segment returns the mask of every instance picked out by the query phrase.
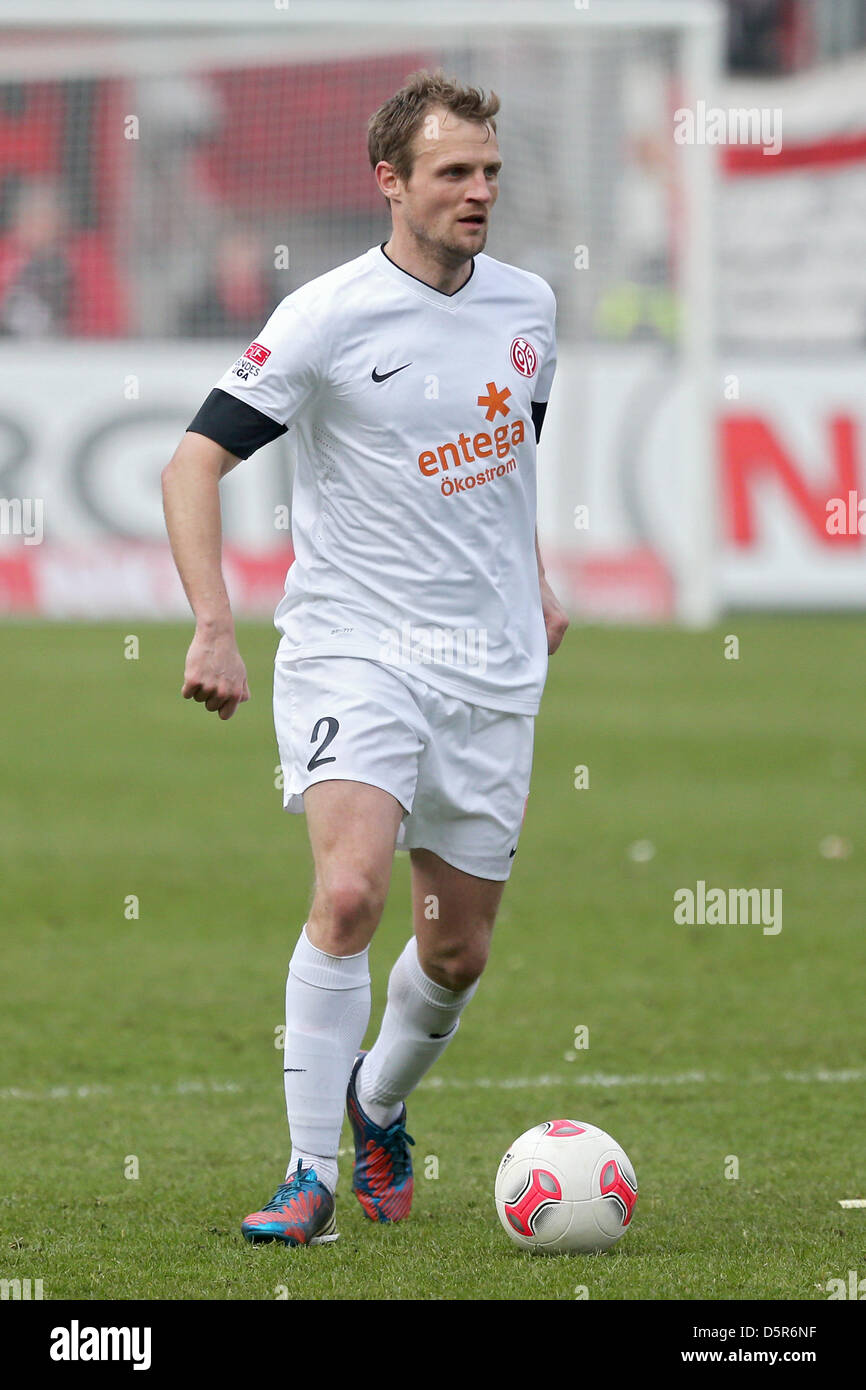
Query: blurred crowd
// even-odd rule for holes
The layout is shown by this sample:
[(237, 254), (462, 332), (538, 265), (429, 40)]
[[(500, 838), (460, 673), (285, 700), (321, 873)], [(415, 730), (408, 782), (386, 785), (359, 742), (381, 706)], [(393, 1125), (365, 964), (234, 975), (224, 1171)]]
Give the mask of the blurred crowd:
[[(366, 167), (362, 116), (404, 77), (404, 57), (339, 66), (340, 102), (324, 68), (263, 69), (255, 74), (256, 101), (251, 103), (248, 73), (152, 78), (125, 85), (109, 80), (0, 84), (0, 337), (253, 337), (278, 301), (313, 275), (358, 253), (387, 232), (387, 219)], [(664, 101), (652, 92), (652, 75), (639, 71), (629, 79), (635, 129), (626, 133), (626, 174), (609, 198), (621, 265), (611, 267), (615, 290), (585, 315), (603, 337), (670, 337), (674, 331), (667, 202), (670, 149), (647, 133), (653, 124), (637, 99)], [(727, 64), (732, 73), (793, 73), (866, 43), (866, 0), (729, 0)], [(600, 125), (592, 131), (600, 166), (590, 169), (590, 188), (598, 188), (616, 153), (605, 142), (618, 137)], [(149, 136), (139, 145), (107, 137), (132, 108)], [(542, 259), (534, 267), (554, 282), (559, 271), (544, 264), (544, 235), (557, 213), (547, 208), (539, 233), (525, 238)], [(518, 223), (504, 188), (500, 236)], [(534, 128), (531, 113), (512, 130), (510, 149), (519, 151), (520, 130)], [(536, 196), (556, 196), (554, 175), (536, 181)], [(571, 285), (563, 316), (584, 311)], [(520, 86), (509, 94), (510, 110), (520, 110)], [(545, 156), (537, 148), (522, 154), (535, 165)], [(596, 245), (609, 239), (592, 226)]]
[(863, 46), (866, 41), (866, 0), (726, 0), (728, 15), (728, 65), (731, 72), (778, 75), (799, 71), (818, 62), (830, 60)]
[[(8, 222), (0, 243), (0, 337), (123, 336), (137, 333), (134, 297), (104, 239), (74, 228), (60, 182), (55, 179), (38, 176), (18, 180), (7, 194)], [(227, 222), (201, 250), (188, 286), (180, 287), (159, 328), (159, 336), (200, 337), (215, 336), (250, 337), (260, 328), (278, 299), (289, 292), (284, 275), (276, 270), (274, 250), (259, 231)]]

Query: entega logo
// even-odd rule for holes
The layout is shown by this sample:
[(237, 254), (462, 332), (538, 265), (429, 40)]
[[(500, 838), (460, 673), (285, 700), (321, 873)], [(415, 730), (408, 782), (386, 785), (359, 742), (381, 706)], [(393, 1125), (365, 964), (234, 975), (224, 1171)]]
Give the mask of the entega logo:
[[(482, 430), (470, 436), (461, 431), (456, 441), (448, 441), (432, 449), (422, 451), (418, 457), (418, 468), (425, 477), (431, 477), (452, 467), (458, 467), (494, 457), (508, 461), (461, 478), (443, 478), (440, 485), (443, 495), (470, 490), (516, 469), (517, 463), (510, 451), (525, 440), (525, 428), (523, 420), (518, 417), (509, 423), (496, 426), (491, 432)], [(511, 408), (506, 403), (511, 394), (510, 388), (497, 388), (494, 382), (487, 382), (487, 395), (478, 394), (477, 405), (485, 407), (485, 419), (492, 423), (498, 415), (508, 417)]]

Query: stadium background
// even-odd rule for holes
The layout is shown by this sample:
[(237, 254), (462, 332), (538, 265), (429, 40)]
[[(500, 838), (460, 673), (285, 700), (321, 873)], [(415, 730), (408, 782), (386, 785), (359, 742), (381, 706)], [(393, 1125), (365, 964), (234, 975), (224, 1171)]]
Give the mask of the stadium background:
[[(864, 536), (827, 533), (826, 503), (861, 486), (866, 284), (860, 253), (866, 205), (866, 71), (862, 4), (780, 0), (730, 4), (724, 51), (712, 34), (714, 7), (643, 5), (641, 25), (586, 28), (570, 4), (571, 26), (476, 31), (392, 26), (263, 25), (254, 0), (246, 27), (203, 24), (158, 26), (156, 7), (113, 7), (132, 23), (67, 30), (6, 26), (0, 70), (0, 497), (42, 500), (44, 543), (24, 542), (7, 510), (0, 536), (0, 612), (54, 616), (181, 615), (187, 608), (165, 547), (158, 474), (207, 390), (291, 289), (386, 237), (388, 225), (365, 158), (365, 118), (413, 67), (438, 64), (501, 92), (505, 173), (488, 252), (542, 273), (558, 292), (561, 363), (540, 461), (540, 531), (551, 576), (573, 612), (590, 617), (705, 619), (729, 607), (861, 607), (865, 591)], [(237, 612), (267, 614), (291, 554), (285, 523), (293, 461), (290, 436), (225, 483), (227, 570)], [(673, 111), (699, 90), (710, 105), (782, 112), (782, 149), (770, 156), (754, 143), (681, 150), (673, 139)], [(683, 58), (703, 12), (709, 49), (701, 88)], [(486, 0), (473, 0), (466, 15), (493, 12)]]
[[(6, 0), (0, 18), (0, 585), (4, 722), (0, 750), (0, 911), (3, 953), (0, 1067), (0, 1279), (43, 1280), (45, 1299), (565, 1299), (597, 1300), (827, 1299), (832, 1280), (863, 1279), (862, 1210), (838, 1204), (866, 1199), (859, 1134), (863, 1114), (862, 903), (864, 536), (827, 533), (826, 500), (862, 489), (866, 288), (866, 2), (782, 0), (531, 6), (533, 26), (509, 28), (510, 0), (435, 5), (342, 4), (378, 23), (304, 26), (269, 2), (76, 0), (74, 32), (65, 2)], [(419, 1187), (411, 1222), (371, 1231), (340, 1177), (340, 1241), (318, 1262), (245, 1247), (237, 1224), (282, 1178), (286, 1141), (279, 1045), (285, 963), (309, 902), (311, 867), (303, 818), (283, 816), (269, 690), (276, 635), (270, 621), (291, 553), (275, 518), (291, 496), (291, 436), (272, 444), (224, 481), (228, 573), (253, 698), (225, 725), (179, 697), (192, 621), (165, 544), (158, 476), (201, 400), (283, 293), (388, 234), (365, 159), (364, 120), (414, 66), (434, 62), (501, 93), (505, 178), (488, 250), (544, 274), (558, 291), (561, 362), (540, 454), (540, 533), (550, 577), (576, 618), (551, 666), (539, 721), (531, 798), (487, 973), (453, 1047), (409, 1102)], [(641, 1189), (634, 1228), (604, 1260), (532, 1261), (510, 1248), (491, 1203), (495, 1166), (515, 1134), (552, 1115), (584, 1117), (609, 1129), (634, 1161)], [(782, 150), (675, 146), (672, 112), (701, 99), (720, 107), (782, 108)], [(784, 929), (675, 924), (672, 893), (698, 883), (784, 891)], [(389, 972), (408, 934), (409, 862), (400, 855), (371, 955), (374, 1037)], [(15, 533), (27, 499), (44, 501), (44, 538)]]

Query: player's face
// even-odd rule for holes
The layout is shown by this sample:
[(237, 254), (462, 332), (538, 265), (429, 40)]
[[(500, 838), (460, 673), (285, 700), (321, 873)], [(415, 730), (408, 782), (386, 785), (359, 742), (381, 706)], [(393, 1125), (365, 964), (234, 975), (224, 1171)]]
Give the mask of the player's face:
[(407, 229), (422, 248), (444, 265), (458, 265), (483, 250), (486, 243), (490, 215), (498, 195), (498, 176), (501, 163), (496, 136), (489, 125), (459, 119), (445, 110), (434, 110), (427, 116), (414, 141), (415, 159), (408, 183), (399, 183), (399, 208)]

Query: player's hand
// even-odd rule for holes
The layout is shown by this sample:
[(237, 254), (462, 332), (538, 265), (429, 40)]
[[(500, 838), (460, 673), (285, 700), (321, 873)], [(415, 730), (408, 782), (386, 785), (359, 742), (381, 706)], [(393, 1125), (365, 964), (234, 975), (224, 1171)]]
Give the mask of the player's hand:
[(214, 634), (197, 629), (187, 654), (182, 691), (183, 697), (203, 704), (209, 712), (218, 712), (221, 721), (231, 718), (240, 703), (250, 699), (245, 667), (239, 652), (234, 633), (229, 631)]
[(542, 608), (548, 640), (548, 654), (551, 655), (559, 648), (570, 621), (546, 580), (542, 578), (540, 585)]

